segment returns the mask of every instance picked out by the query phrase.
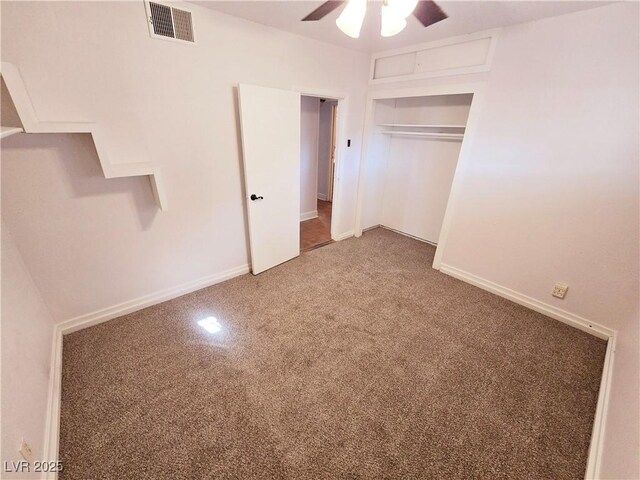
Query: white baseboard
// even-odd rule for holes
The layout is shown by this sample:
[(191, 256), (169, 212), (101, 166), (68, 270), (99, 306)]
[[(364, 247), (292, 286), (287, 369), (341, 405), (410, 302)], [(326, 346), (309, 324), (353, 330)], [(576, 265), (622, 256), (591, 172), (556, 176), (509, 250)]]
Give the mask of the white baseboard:
[(587, 464), (585, 475), (585, 480), (593, 480), (601, 478), (600, 473), (602, 454), (604, 449), (605, 427), (607, 416), (611, 386), (614, 358), (616, 334), (608, 341), (604, 362), (592, 432), (588, 455)]
[(224, 281), (250, 272), (250, 265), (242, 265), (237, 267), (174, 287), (141, 297), (93, 312), (73, 318), (58, 324), (58, 326), (63, 335), (104, 322), (109, 320), (177, 297)]
[[(44, 460), (52, 462), (58, 462), (60, 414), (61, 392), (62, 366), (62, 351), (63, 347), (62, 332), (58, 325), (54, 325), (53, 330), (51, 361), (49, 376), (49, 385), (47, 403), (47, 413), (43, 451), (44, 455)], [(46, 472), (43, 478), (53, 480), (57, 479), (57, 472)]]
[(446, 264), (440, 264), (440, 271), (454, 277), (507, 299), (598, 337), (607, 340), (607, 344), (593, 426), (585, 475), (585, 479), (592, 480), (600, 478), (600, 470), (604, 441), (604, 436), (611, 386), (616, 338), (616, 331), (603, 326), (584, 318), (540, 301), (472, 274)]
[(437, 243), (436, 243), (432, 241), (403, 232), (381, 224), (377, 226), (376, 226), (393, 232), (413, 239), (437, 247)]
[(467, 272), (443, 263), (440, 266), (440, 271), (454, 277), (507, 299), (562, 322), (603, 339), (608, 339), (614, 336), (615, 331), (572, 313), (558, 308), (540, 301), (533, 298)]
[(306, 212), (300, 214), (300, 222), (316, 218), (318, 217), (318, 213), (317, 210), (315, 210)]
[(335, 235), (332, 239), (335, 241), (340, 241), (345, 239), (350, 238), (354, 236), (354, 230), (349, 230), (349, 231), (339, 234)]
[(328, 200), (327, 199), (327, 195), (319, 193), (317, 195), (317, 199), (324, 201)]

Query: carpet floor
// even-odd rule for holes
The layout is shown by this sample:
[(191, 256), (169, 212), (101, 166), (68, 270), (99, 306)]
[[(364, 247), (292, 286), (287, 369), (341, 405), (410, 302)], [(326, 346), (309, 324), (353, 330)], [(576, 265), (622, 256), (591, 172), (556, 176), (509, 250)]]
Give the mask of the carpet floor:
[[(346, 240), (310, 252), (258, 276), (246, 275), (69, 335), (64, 337), (60, 453), (65, 468), (60, 479), (268, 479), (399, 478), (406, 479), (465, 478), (561, 479), (583, 478), (606, 344), (599, 339), (431, 269), (434, 247), (378, 228), (357, 239)], [(209, 316), (217, 319), (220, 331), (209, 334), (196, 322)]]

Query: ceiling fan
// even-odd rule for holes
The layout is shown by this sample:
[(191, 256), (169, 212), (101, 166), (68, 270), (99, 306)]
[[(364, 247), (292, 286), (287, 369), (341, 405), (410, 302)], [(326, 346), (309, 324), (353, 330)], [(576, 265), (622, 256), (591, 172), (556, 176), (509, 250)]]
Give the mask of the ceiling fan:
[[(403, 30), (407, 24), (407, 18), (412, 14), (426, 27), (445, 19), (449, 18), (433, 0), (383, 0), (381, 11), (382, 22), (381, 27), (381, 35), (385, 37), (393, 36)], [(301, 21), (318, 21), (339, 7), (346, 2), (346, 6), (336, 21), (336, 25), (347, 35), (354, 38), (359, 37), (367, 6), (367, 0), (336, 0), (332, 1), (326, 1), (308, 15)]]

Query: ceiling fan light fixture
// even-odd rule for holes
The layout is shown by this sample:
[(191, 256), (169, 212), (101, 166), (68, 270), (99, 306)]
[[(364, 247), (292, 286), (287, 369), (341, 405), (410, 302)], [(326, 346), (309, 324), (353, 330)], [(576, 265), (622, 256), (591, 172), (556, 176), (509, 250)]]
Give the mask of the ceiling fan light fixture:
[(349, 0), (346, 6), (340, 15), (336, 20), (337, 27), (345, 34), (353, 38), (358, 38), (361, 30), (366, 11), (367, 0)]
[(406, 17), (403, 17), (401, 13), (390, 5), (382, 5), (381, 16), (381, 36), (386, 37), (391, 37), (401, 32), (407, 25)]
[(386, 0), (386, 5), (395, 12), (394, 14), (405, 19), (409, 17), (413, 12), (418, 4), (418, 0)]

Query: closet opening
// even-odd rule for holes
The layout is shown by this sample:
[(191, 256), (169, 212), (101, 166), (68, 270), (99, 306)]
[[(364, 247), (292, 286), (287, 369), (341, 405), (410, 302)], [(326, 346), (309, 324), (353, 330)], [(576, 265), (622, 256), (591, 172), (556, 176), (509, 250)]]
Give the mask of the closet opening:
[(337, 134), (336, 123), (338, 111), (338, 100), (326, 98), (301, 95), (300, 188), (300, 252), (308, 251), (332, 243), (333, 201)]
[(360, 226), (362, 230), (377, 227), (383, 227), (436, 246), (440, 243), (443, 225), (466, 132), (474, 93), (448, 93), (422, 96), (401, 96), (372, 99), (370, 123), (370, 134), (365, 163), (361, 173), (364, 189), (362, 196)]

